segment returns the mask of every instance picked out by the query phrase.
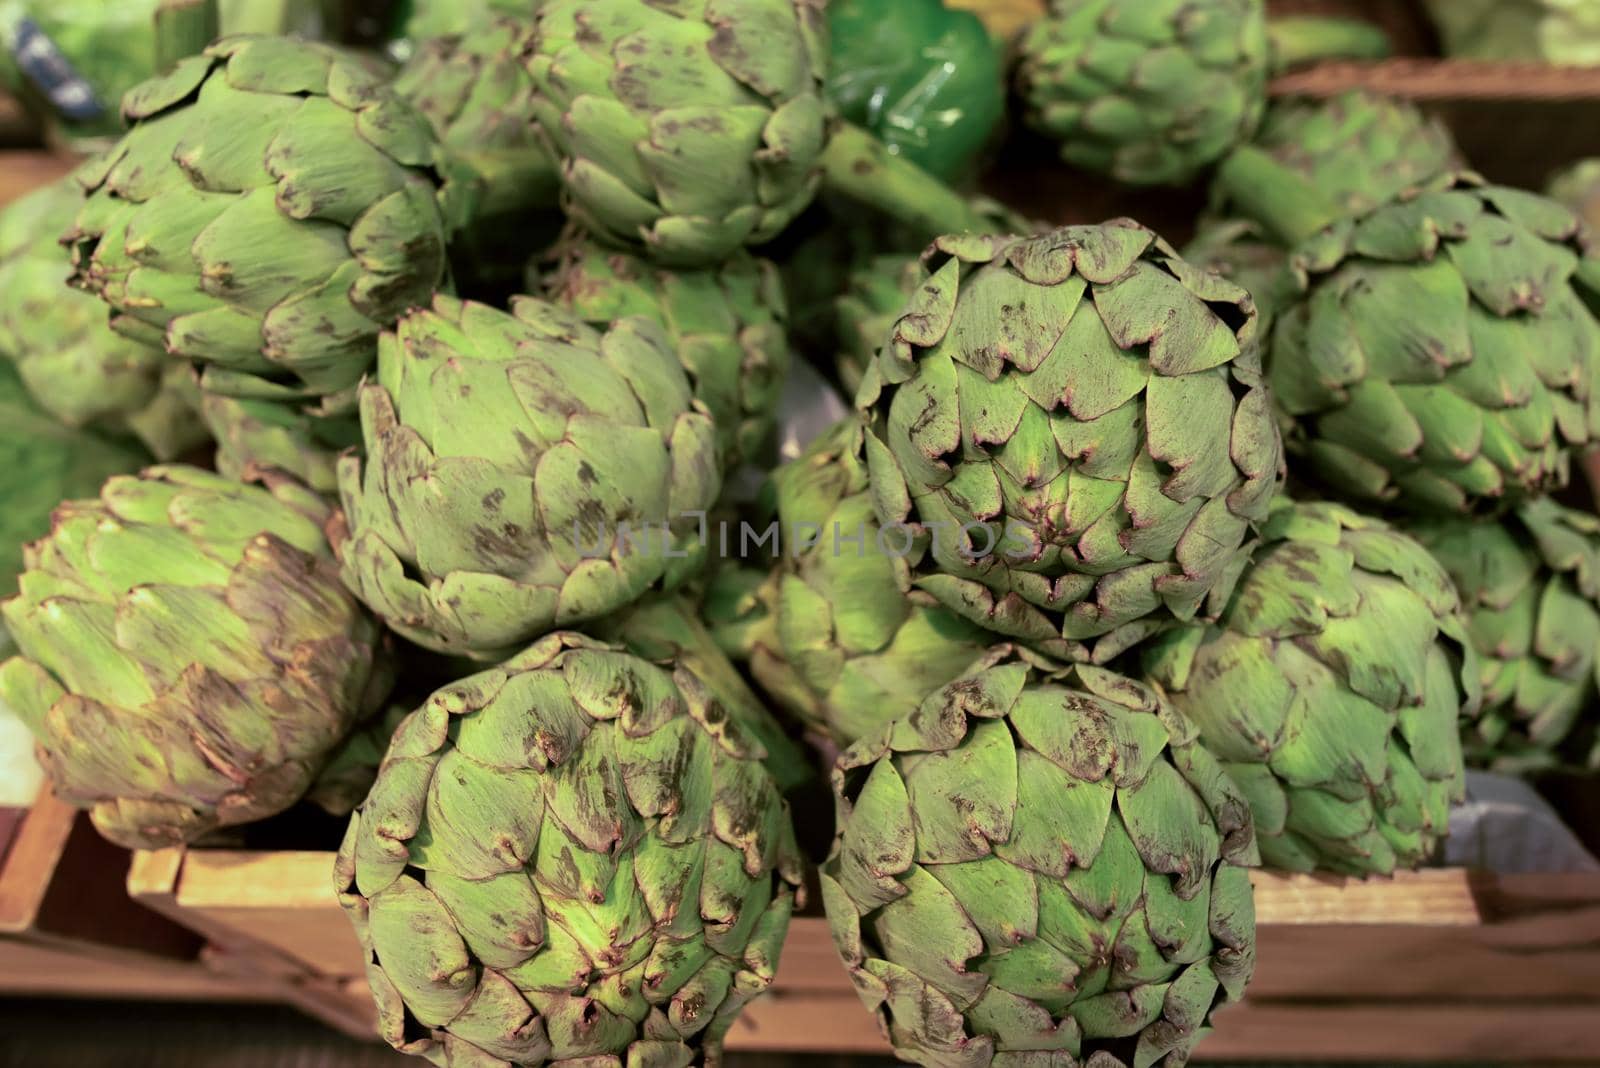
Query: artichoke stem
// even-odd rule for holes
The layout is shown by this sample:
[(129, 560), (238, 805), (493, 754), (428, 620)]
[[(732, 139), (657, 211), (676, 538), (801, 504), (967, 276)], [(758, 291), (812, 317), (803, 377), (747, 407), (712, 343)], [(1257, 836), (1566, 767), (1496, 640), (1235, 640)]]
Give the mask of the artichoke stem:
[(836, 125), (822, 158), (825, 182), (830, 189), (917, 230), (928, 242), (941, 235), (967, 232), (988, 233), (994, 228), (948, 185), (909, 161), (890, 153), (880, 140), (858, 126), (841, 122)]
[(183, 58), (199, 54), (220, 34), (220, 14), (217, 0), (163, 0), (154, 15), (157, 70), (166, 72)]
[(1313, 235), (1340, 217), (1340, 208), (1308, 180), (1276, 162), (1271, 156), (1254, 146), (1245, 145), (1232, 152), (1218, 168), (1217, 179), (1234, 210), (1264, 227), (1282, 244), (1293, 245)]
[(1392, 51), (1388, 35), (1378, 26), (1362, 20), (1321, 16), (1295, 16), (1270, 19), (1269, 26), (1273, 69), (1275, 73), (1322, 60), (1333, 59), (1376, 60), (1387, 58)]

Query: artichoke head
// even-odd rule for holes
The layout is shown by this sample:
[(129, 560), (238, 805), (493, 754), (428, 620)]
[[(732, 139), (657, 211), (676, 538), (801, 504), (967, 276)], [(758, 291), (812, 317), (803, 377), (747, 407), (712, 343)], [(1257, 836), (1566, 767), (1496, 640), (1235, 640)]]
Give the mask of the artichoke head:
[(1070, 227), (1028, 238), (942, 238), (926, 254), (923, 280), (902, 311), (862, 385), (856, 403), (871, 419), (866, 451), (878, 520), (924, 540), (930, 561), (916, 585), (975, 622), (1064, 658), (1106, 660), (1169, 621), (1216, 615), (1246, 558), (1245, 542), (1276, 490), (1281, 463), (1279, 438), (1259, 369), (1253, 301), (1242, 288), (1186, 263), (1151, 231), (1124, 219), (1100, 226)]
[(1552, 177), (1546, 191), (1550, 197), (1568, 206), (1593, 230), (1600, 229), (1600, 159), (1591, 158), (1580, 161), (1562, 170)]
[(1476, 714), (1480, 701), (1479, 668), (1449, 575), (1419, 543), (1382, 522), (1330, 503), (1297, 503), (1277, 501), (1256, 553), (1223, 617), (1214, 625), (1177, 628), (1159, 637), (1146, 651), (1146, 674), (1161, 686), (1250, 800), (1263, 858), (1269, 867), (1303, 871), (1322, 869), (1355, 874), (1386, 873), (1423, 864), (1448, 830), (1449, 805), (1463, 796), (1464, 779), (1459, 722)]
[(547, 636), (506, 662), (437, 691), (398, 728), (365, 805), (353, 818), (335, 866), (336, 889), (362, 943), (384, 1037), (397, 1048), (440, 1063), (530, 1065), (591, 1059), (642, 1065), (686, 1065), (713, 1058), (743, 1005), (770, 986), (800, 883), (801, 866), (788, 811), (753, 742), (723, 710), (708, 683), (683, 666), (658, 666), (615, 647), (562, 631)]
[(1600, 397), (1594, 387), (1600, 368), (1600, 324), (1591, 308), (1600, 292), (1600, 257), (1590, 249), (1586, 230), (1568, 209), (1538, 194), (1489, 185), (1465, 176), (1416, 192), (1359, 218), (1341, 220), (1299, 246), (1291, 260), (1299, 285), (1275, 321), (1269, 375), (1275, 398), (1295, 425), (1288, 442), (1326, 484), (1353, 501), (1387, 504), (1419, 513), (1490, 512), (1566, 484), (1572, 452), (1600, 436)]
[(543, 0), (528, 67), (537, 88), (537, 123), (559, 165), (569, 215), (601, 239), (645, 251), (654, 260), (680, 266), (713, 266), (739, 247), (771, 240), (811, 202), (820, 181), (820, 157), (826, 141), (822, 80), (827, 60), (825, 21), (818, 0), (735, 0), (731, 3), (663, 3), (656, 0)]
[(1181, 1064), (1208, 1029), (1213, 1010), (1242, 996), (1255, 960), (1253, 899), (1247, 866), (1257, 861), (1248, 806), (1214, 758), (1196, 743), (1193, 730), (1150, 687), (1089, 665), (1058, 672), (1005, 656), (933, 692), (914, 713), (856, 742), (834, 765), (838, 837), (821, 874), (822, 896), (838, 950), (864, 1004), (875, 1013), (902, 1060), (974, 1068), (1038, 1059), (1099, 1066)]
[(320, 497), (284, 476), (266, 472), (251, 486), (191, 467), (166, 466), (108, 480), (97, 499), (66, 501), (55, 510), (51, 534), (27, 548), (19, 594), (3, 604), (4, 619), (22, 654), (0, 665), (0, 696), (33, 731), (58, 797), (88, 809), (102, 835), (133, 849), (186, 843), (216, 828), (264, 818), (297, 801), (353, 725), (383, 701), (389, 680), (380, 627), (344, 589), (322, 529), (331, 509)]
[[(38, 409), (13, 366), (0, 360), (0, 496), (7, 504), (0, 518), (0, 598), (16, 593), (16, 581), (23, 564), (24, 546), (49, 532), (51, 513), (61, 500), (96, 493), (107, 477), (139, 470), (150, 458), (134, 442), (107, 439), (82, 431), (69, 429)], [(11, 648), (1, 626), (0, 647)]]
[[(746, 607), (746, 618), (757, 621), (742, 651), (759, 686), (812, 730), (844, 746), (915, 709), (927, 695), (968, 669), (995, 639), (914, 586), (910, 542), (880, 526), (874, 513), (864, 452), (864, 428), (859, 418), (847, 418), (772, 475), (783, 555)], [(714, 591), (728, 599), (737, 571)]]
[(654, 585), (672, 586), (697, 570), (705, 554), (704, 516), (720, 490), (715, 424), (693, 393), (665, 330), (646, 316), (623, 317), (604, 334), (544, 300), (517, 298), (509, 313), (439, 295), (430, 308), (413, 311), (381, 339), (376, 378), (362, 388), (360, 405), (365, 456), (347, 453), (337, 467), (345, 528), (334, 533), (348, 586), (396, 631), (429, 649), (481, 659), (504, 658), (520, 644), (561, 626), (596, 619), (632, 603)]
[(128, 337), (202, 365), (206, 392), (279, 401), (316, 413), (349, 409), (355, 386), (373, 364), (378, 333), (412, 305), (424, 304), (445, 277), (446, 214), (434, 172), (439, 150), (428, 121), (398, 96), (379, 67), (338, 49), (290, 38), (241, 36), (225, 39), (130, 91), (122, 104), (130, 129), (114, 147), (78, 172), (88, 196), (68, 234), (74, 284), (100, 297), (110, 307), (112, 328)]
[(1270, 49), (1262, 0), (1054, 0), (1052, 13), (1033, 24), (1022, 36), (1018, 82), (1028, 124), (1060, 144), (1062, 157), (1071, 164), (1132, 184), (1183, 184), (1252, 135), (1265, 110)]
[(451, 235), (452, 273), (458, 285), (485, 286), (518, 278), (530, 243), (546, 229), (554, 233), (559, 186), (555, 165), (536, 126), (533, 84), (524, 60), (533, 47), (531, 17), (498, 16), (461, 33), (422, 40), (395, 79), (393, 88), (431, 122), (441, 144), (441, 170), (450, 189), (447, 195), (459, 230)]
[(1501, 61), (1532, 61), (1564, 65), (1587, 66), (1600, 65), (1600, 8), (1589, 0), (1519, 0), (1515, 4), (1499, 0), (1425, 0), (1425, 5), (1439, 33), (1446, 56)]
[(1463, 734), (1468, 762), (1517, 771), (1568, 762), (1600, 769), (1600, 745), (1596, 745), (1596, 674), (1600, 661), (1600, 518), (1540, 497), (1516, 509), (1495, 523), (1453, 518), (1414, 523), (1406, 529), (1428, 548), (1450, 574), (1464, 601), (1468, 634), (1479, 656), (1483, 694), (1482, 714)]
[(641, 316), (655, 320), (666, 332), (690, 382), (694, 395), (714, 418), (725, 471), (745, 462), (760, 462), (772, 436), (779, 399), (792, 357), (788, 336), (788, 317), (782, 279), (773, 263), (737, 250), (719, 265), (702, 269), (662, 267), (634, 254), (608, 248), (580, 235), (563, 243), (555, 270), (542, 281), (548, 298), (599, 330), (624, 317)]
[[(1281, 242), (1293, 244), (1336, 219), (1362, 216), (1457, 169), (1460, 158), (1449, 128), (1408, 102), (1357, 89), (1323, 101), (1295, 100), (1271, 106), (1251, 144), (1239, 148), (1222, 163), (1211, 188), (1212, 211), (1223, 216), (1242, 215), (1263, 223)], [(1289, 198), (1296, 215), (1279, 219), (1269, 209)], [(1262, 184), (1281, 186), (1263, 194)]]
[(205, 428), (194, 418), (193, 405), (199, 399), (186, 366), (154, 348), (116, 333), (108, 326), (105, 306), (91, 295), (66, 287), (71, 261), (57, 239), (70, 228), (84, 201), (82, 187), (69, 175), (10, 204), (0, 215), (0, 355), (13, 361), (34, 402), (66, 426), (137, 437), (157, 459), (171, 459), (206, 440)]

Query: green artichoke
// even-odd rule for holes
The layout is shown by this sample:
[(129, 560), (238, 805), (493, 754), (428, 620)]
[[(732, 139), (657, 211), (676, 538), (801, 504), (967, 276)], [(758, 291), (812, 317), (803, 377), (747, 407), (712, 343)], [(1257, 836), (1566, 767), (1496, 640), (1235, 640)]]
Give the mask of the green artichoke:
[(1296, 281), (1289, 267), (1289, 251), (1265, 234), (1260, 226), (1246, 219), (1202, 219), (1196, 235), (1182, 250), (1183, 259), (1218, 275), (1251, 293), (1256, 308), (1258, 336), (1269, 337), (1279, 307), (1296, 294)]
[(337, 471), (347, 530), (334, 532), (347, 585), (396, 631), (427, 648), (486, 660), (503, 658), (519, 645), (558, 627), (600, 618), (629, 604), (657, 583), (671, 586), (696, 570), (705, 554), (703, 520), (720, 487), (713, 420), (696, 401), (666, 333), (648, 317), (625, 317), (603, 334), (546, 301), (518, 297), (509, 313), (439, 295), (430, 309), (413, 311), (380, 340), (377, 376), (360, 391), (365, 456), (345, 454)]
[(1494, 509), (1566, 484), (1571, 453), (1600, 433), (1600, 398), (1593, 387), (1600, 370), (1600, 328), (1591, 305), (1600, 293), (1600, 256), (1591, 252), (1581, 223), (1568, 209), (1539, 195), (1461, 179), (1407, 196), (1356, 220), (1341, 220), (1299, 247), (1292, 259), (1300, 290), (1275, 321), (1269, 373), (1275, 398), (1295, 424), (1290, 443), (1329, 486), (1357, 501), (1381, 502), (1424, 513)]
[(915, 584), (974, 621), (1063, 657), (1107, 659), (1169, 621), (1216, 614), (1246, 558), (1245, 542), (1253, 523), (1263, 518), (1280, 476), (1280, 443), (1260, 372), (1252, 300), (1244, 290), (1187, 264), (1152, 232), (1126, 219), (1099, 226), (1065, 228), (1029, 238), (943, 238), (925, 256), (926, 274), (864, 380), (856, 401), (873, 419), (866, 449), (878, 517), (884, 525), (928, 530), (933, 570)]
[[(1417, 523), (1407, 528), (1448, 570), (1465, 603), (1467, 632), (1479, 656), (1483, 694), (1482, 715), (1465, 733), (1466, 757), (1472, 763), (1517, 770), (1560, 763), (1575, 743), (1593, 745), (1600, 645), (1600, 518), (1541, 498), (1520, 506), (1497, 524), (1451, 519)], [(1600, 769), (1600, 745), (1571, 755), (1575, 761)]]
[(127, 94), (123, 111), (133, 126), (115, 148), (80, 172), (89, 196), (70, 234), (76, 284), (100, 296), (112, 308), (112, 326), (127, 336), (203, 365), (205, 391), (249, 399), (278, 400), (318, 415), (350, 407), (356, 385), (373, 363), (378, 333), (412, 305), (424, 304), (444, 278), (445, 216), (433, 170), (438, 147), (427, 120), (399, 98), (379, 69), (330, 47), (286, 38), (238, 37), (221, 41)]
[(1028, 124), (1059, 143), (1066, 161), (1130, 184), (1183, 184), (1252, 136), (1266, 108), (1268, 75), (1277, 70), (1332, 56), (1374, 59), (1387, 55), (1390, 43), (1381, 29), (1364, 21), (1310, 16), (1267, 19), (1264, 0), (1053, 0), (1051, 14), (1033, 24), (1021, 39), (1018, 81)]
[[(1223, 162), (1212, 185), (1212, 209), (1216, 214), (1254, 217), (1281, 241), (1290, 245), (1314, 233), (1295, 226), (1306, 211), (1305, 201), (1317, 205), (1318, 224), (1360, 216), (1455, 169), (1460, 159), (1449, 129), (1409, 103), (1364, 91), (1351, 91), (1324, 101), (1295, 101), (1271, 106), (1252, 144), (1239, 148)], [(1289, 192), (1284, 186), (1294, 189), (1297, 215), (1287, 219), (1273, 219), (1269, 210)]]
[(1240, 997), (1254, 967), (1254, 907), (1247, 865), (1257, 862), (1249, 809), (1221, 768), (1154, 690), (1091, 666), (1054, 674), (1012, 660), (969, 674), (931, 695), (916, 712), (851, 746), (834, 765), (839, 838), (821, 873), (822, 894), (837, 948), (864, 1003), (878, 1018), (901, 1058), (918, 1064), (978, 1068), (1035, 1062), (1103, 1067), (1186, 1064), (1190, 1050), (1209, 1030), (1213, 1010)]
[(818, 439), (801, 456), (773, 473), (782, 561), (754, 588), (738, 571), (719, 576), (712, 588), (710, 616), (726, 634), (730, 625), (744, 627), (744, 636), (734, 641), (760, 687), (810, 729), (844, 746), (915, 709), (929, 693), (961, 674), (985, 652), (994, 639), (917, 588), (905, 547), (876, 521), (863, 453), (864, 428), (858, 419), (849, 418)]
[(251, 466), (269, 466), (288, 472), (321, 494), (337, 492), (336, 458), (343, 449), (361, 444), (360, 427), (353, 415), (313, 416), (272, 400), (246, 399), (205, 392), (199, 402), (202, 419), (218, 444), (215, 461), (217, 471), (236, 479)]
[(1444, 569), (1417, 542), (1383, 523), (1332, 503), (1297, 503), (1277, 502), (1251, 566), (1218, 624), (1169, 630), (1146, 651), (1146, 673), (1161, 686), (1250, 800), (1263, 858), (1269, 867), (1365, 874), (1418, 866), (1447, 832), (1450, 803), (1463, 795), (1464, 777), (1459, 722), (1476, 714), (1481, 699), (1478, 662), (1466, 632), (1456, 591)]
[(1580, 161), (1562, 170), (1552, 177), (1546, 191), (1548, 196), (1566, 205), (1579, 215), (1591, 229), (1600, 230), (1600, 159), (1593, 158)]
[(670, 1066), (716, 1061), (722, 1038), (744, 1005), (771, 985), (802, 873), (788, 812), (753, 743), (703, 680), (683, 667), (659, 666), (579, 635), (555, 632), (499, 666), (440, 689), (397, 732), (369, 798), (351, 823), (334, 870), (337, 889), (362, 943), (384, 1037), (395, 1047), (442, 1065), (540, 1065), (546, 1062)]
[(675, 265), (711, 265), (743, 245), (758, 244), (775, 236), (808, 205), (818, 188), (820, 158), (826, 139), (822, 78), (827, 56), (823, 15), (815, 0), (732, 0), (726, 3), (661, 3), (650, 0), (543, 0), (528, 68), (538, 89), (535, 114), (560, 166), (571, 217), (605, 241), (647, 249), (652, 258)]
[(1558, 64), (1585, 66), (1600, 65), (1600, 6), (1591, 0), (1426, 0), (1426, 7), (1437, 28), (1445, 53), (1453, 57), (1503, 61), (1532, 60)]
[(155, 848), (193, 840), (218, 827), (256, 820), (280, 811), (299, 799), (354, 724), (381, 704), (389, 682), (379, 626), (343, 588), (322, 529), (330, 509), (320, 497), (283, 476), (266, 472), (257, 487), (184, 466), (166, 466), (108, 480), (97, 499), (64, 502), (55, 512), (51, 535), (27, 548), (19, 595), (4, 603), (4, 618), (22, 654), (0, 665), (0, 696), (34, 732), (58, 797), (87, 809), (103, 835), (129, 848)]
[(564, 242), (555, 269), (542, 280), (548, 298), (598, 329), (629, 315), (654, 319), (665, 331), (688, 376), (694, 395), (713, 416), (725, 470), (745, 461), (758, 461), (770, 442), (779, 398), (791, 360), (783, 284), (773, 263), (738, 251), (713, 269), (679, 269), (657, 266), (638, 256), (608, 248), (580, 236)]
[(136, 436), (157, 459), (171, 459), (205, 441), (205, 430), (194, 418), (192, 406), (199, 398), (186, 366), (157, 350), (119, 335), (107, 326), (104, 306), (93, 297), (66, 287), (70, 258), (56, 241), (71, 225), (83, 201), (81, 187), (69, 176), (19, 199), (0, 212), (0, 355), (12, 360), (37, 404), (65, 425)]
[(349, 815), (362, 803), (370, 791), (391, 738), (411, 709), (405, 705), (391, 704), (354, 728), (331, 754), (306, 792), (306, 798), (328, 812), (340, 816)]
[(1137, 5), (1108, 0), (1057, 0), (1053, 14), (1035, 23), (1022, 37), (1018, 80), (1028, 123), (1060, 144), (1063, 158), (1074, 164), (1132, 184), (1181, 184), (1252, 135), (1265, 108), (1269, 53), (1266, 19), (1262, 0), (1145, 0)]
[(0, 516), (0, 598), (15, 594), (17, 574), (23, 567), (23, 545), (49, 533), (50, 513), (61, 500), (94, 494), (107, 477), (140, 469), (149, 459), (134, 443), (106, 440), (86, 432), (68, 429), (38, 409), (14, 367), (0, 360), (0, 477), (0, 498), (6, 505)]
[(866, 258), (850, 270), (847, 289), (834, 300), (835, 327), (839, 341), (836, 368), (838, 379), (850, 395), (856, 392), (879, 349), (889, 338), (894, 326), (922, 280), (922, 267), (917, 255), (885, 253)]
[(533, 84), (523, 59), (533, 49), (531, 16), (499, 17), (460, 34), (422, 40), (394, 82), (396, 91), (431, 121), (442, 145), (443, 170), (453, 187), (450, 195), (461, 230), (451, 238), (453, 274), (458, 286), (482, 288), (519, 277), (530, 238), (543, 225), (553, 232), (560, 181), (534, 120)]

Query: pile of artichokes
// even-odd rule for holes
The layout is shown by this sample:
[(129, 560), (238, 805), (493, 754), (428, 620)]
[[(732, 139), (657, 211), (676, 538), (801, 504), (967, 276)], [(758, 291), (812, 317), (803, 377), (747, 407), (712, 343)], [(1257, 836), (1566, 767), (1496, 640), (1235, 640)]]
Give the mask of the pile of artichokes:
[[(234, 34), (175, 57), (121, 99), (122, 130), (69, 175), (0, 213), (0, 326), (18, 574), (2, 613), (17, 653), (0, 667), (0, 696), (31, 728), (55, 791), (126, 847), (250, 842), (262, 820), (293, 828), (302, 800), (349, 818), (333, 881), (358, 935), (386, 1040), (437, 1065), (713, 1062), (745, 1005), (774, 983), (791, 913), (821, 906), (850, 980), (902, 1059), (922, 1064), (1179, 1065), (1247, 987), (1256, 957), (1250, 866), (1368, 876), (1429, 864), (1472, 767), (1600, 767), (1600, 518), (1561, 495), (1600, 434), (1600, 256), (1580, 215), (1557, 198), (1486, 183), (1462, 161), (1444, 127), (1394, 99), (1269, 102), (1269, 74), (1320, 55), (1380, 52), (1374, 27), (1267, 20), (1261, 0), (1056, 0), (1007, 64), (976, 23), (927, 1), (902, 25), (873, 0), (545, 0), (410, 8), (385, 56), (328, 38)], [(962, 186), (995, 140), (1009, 72), (1026, 121), (1094, 182), (1211, 184), (1187, 252), (1139, 222), (1036, 224)], [(825, 378), (848, 393), (832, 426), (808, 425)]]

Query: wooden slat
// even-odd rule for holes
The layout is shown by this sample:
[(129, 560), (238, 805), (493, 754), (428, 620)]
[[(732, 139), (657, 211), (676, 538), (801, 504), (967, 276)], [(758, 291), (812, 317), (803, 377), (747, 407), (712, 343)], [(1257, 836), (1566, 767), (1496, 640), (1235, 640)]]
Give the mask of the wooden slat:
[(1468, 873), (1458, 868), (1403, 872), (1389, 878), (1352, 879), (1341, 876), (1253, 872), (1257, 919), (1259, 925), (1299, 925), (1303, 924), (1465, 926), (1475, 925), (1483, 920)]
[[(1201, 1043), (1195, 1060), (1275, 1062), (1315, 1060), (1392, 1065), (1403, 1063), (1501, 1063), (1525, 1068), (1537, 1064), (1595, 1064), (1597, 1056), (1596, 1028), (1600, 1015), (1594, 1004), (1501, 1004), (1491, 999), (1444, 1004), (1336, 1005), (1305, 1006), (1255, 1003), (1250, 999), (1217, 1015), (1215, 1031)], [(1463, 976), (1460, 985), (1468, 985), (1473, 978)]]
[[(1593, 1005), (1501, 1005), (1492, 1001), (1471, 1004), (1339, 1005), (1304, 1006), (1255, 1003), (1249, 999), (1218, 1014), (1215, 1031), (1198, 1046), (1196, 1061), (1298, 1061), (1306, 1058), (1382, 1064), (1460, 1062), (1516, 1064), (1595, 1063), (1596, 1010)], [(818, 1052), (888, 1055), (890, 1051), (873, 1018), (854, 995), (791, 997), (775, 992), (749, 1004), (728, 1035), (729, 1049), (748, 1052)]]
[(259, 852), (216, 850), (189, 850), (184, 856), (182, 871), (174, 889), (174, 915), (201, 915), (215, 940), (218, 929), (247, 932), (253, 939), (323, 975), (347, 976), (360, 972), (360, 950), (352, 928), (336, 901), (332, 880), (333, 854), (328, 852)]
[(1496, 943), (1497, 928), (1264, 926), (1258, 929), (1257, 970), (1250, 991), (1259, 1000), (1327, 1000), (1340, 998), (1376, 1002), (1395, 999), (1430, 998), (1441, 1000), (1467, 983), (1482, 983), (1508, 1002), (1527, 1003), (1544, 999), (1589, 998), (1600, 1014), (1600, 944), (1591, 932), (1574, 930), (1569, 945), (1536, 950)]
[(217, 975), (194, 960), (188, 962), (117, 958), (73, 948), (16, 939), (0, 940), (0, 995), (96, 997), (134, 999), (260, 1000), (264, 995), (259, 985)]
[(28, 930), (34, 925), (68, 841), (77, 812), (46, 791), (40, 795), (19, 828), (0, 868), (0, 932), (15, 933)]
[(240, 908), (260, 907), (281, 908), (338, 908), (334, 892), (333, 871), (335, 853), (324, 851), (277, 851), (271, 852), (197, 849), (188, 851), (178, 892), (179, 903), (187, 907), (209, 908), (220, 906)]
[(1406, 57), (1373, 62), (1325, 62), (1277, 77), (1270, 88), (1277, 95), (1327, 96), (1359, 88), (1419, 101), (1520, 100), (1543, 103), (1575, 100), (1600, 101), (1600, 67), (1563, 67), (1531, 62), (1506, 62)]

